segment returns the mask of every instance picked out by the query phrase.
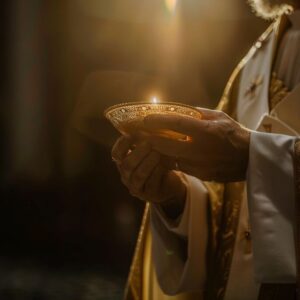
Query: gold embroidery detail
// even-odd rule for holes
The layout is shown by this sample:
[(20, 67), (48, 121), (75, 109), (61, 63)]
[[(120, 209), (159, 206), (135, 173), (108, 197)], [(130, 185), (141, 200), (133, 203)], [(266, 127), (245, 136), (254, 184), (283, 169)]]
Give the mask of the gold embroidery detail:
[(255, 93), (258, 87), (263, 83), (263, 79), (261, 75), (257, 76), (254, 80), (252, 80), (249, 86), (245, 92), (245, 96), (250, 96), (250, 99), (252, 99), (254, 98), (256, 94)]
[(288, 95), (289, 92), (283, 81), (277, 78), (277, 74), (274, 72), (273, 71), (271, 78), (269, 90), (269, 105), (270, 111), (284, 98)]
[[(229, 276), (235, 241), (237, 234), (237, 230), (239, 218), (240, 207), (244, 192), (244, 183), (231, 183), (223, 186), (223, 188), (216, 188), (216, 186), (209, 186), (212, 184), (205, 184), (208, 188), (210, 196), (210, 232), (211, 236), (210, 251), (212, 253), (208, 259), (208, 283), (206, 291), (205, 299), (214, 300), (222, 300), (224, 297)], [(215, 195), (210, 191), (219, 191), (219, 195)]]
[[(234, 70), (231, 75), (227, 83), (220, 101), (217, 107), (217, 110), (221, 110), (228, 114), (233, 118), (237, 117), (236, 116), (236, 102), (238, 90), (238, 83), (240, 78), (240, 74), (242, 70), (252, 57), (256, 54), (259, 49), (254, 45), (250, 49), (246, 55), (240, 62)], [(266, 30), (260, 37), (258, 40), (262, 43), (264, 43), (276, 27), (276, 23), (269, 26)]]

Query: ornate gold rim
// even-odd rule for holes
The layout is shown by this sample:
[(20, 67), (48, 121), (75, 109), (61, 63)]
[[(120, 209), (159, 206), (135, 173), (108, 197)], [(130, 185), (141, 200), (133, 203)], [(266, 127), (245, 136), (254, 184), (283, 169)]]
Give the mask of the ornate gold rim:
[(151, 104), (153, 105), (157, 104), (158, 105), (175, 105), (181, 107), (185, 107), (195, 111), (201, 115), (202, 117), (202, 113), (194, 107), (189, 105), (177, 102), (173, 102), (171, 101), (154, 103), (143, 101), (144, 102), (133, 101), (131, 102), (126, 102), (118, 104), (111, 106), (104, 110), (103, 114), (107, 119), (107, 114), (113, 110), (123, 107), (134, 105), (147, 105)]

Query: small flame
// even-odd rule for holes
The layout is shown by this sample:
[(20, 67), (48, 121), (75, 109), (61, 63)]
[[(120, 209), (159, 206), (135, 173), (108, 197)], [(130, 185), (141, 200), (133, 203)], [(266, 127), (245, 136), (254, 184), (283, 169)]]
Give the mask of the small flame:
[(153, 97), (152, 99), (152, 103), (155, 104), (157, 104), (159, 102), (157, 98), (158, 97)]

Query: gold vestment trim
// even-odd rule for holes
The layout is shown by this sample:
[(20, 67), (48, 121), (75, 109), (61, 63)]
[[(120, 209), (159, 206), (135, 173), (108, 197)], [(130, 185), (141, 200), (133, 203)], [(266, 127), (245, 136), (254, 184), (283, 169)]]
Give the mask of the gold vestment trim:
[(269, 110), (272, 111), (276, 105), (280, 103), (289, 93), (289, 91), (287, 87), (285, 85), (283, 81), (278, 78), (276, 73), (274, 72), (273, 71), (271, 78), (269, 90)]

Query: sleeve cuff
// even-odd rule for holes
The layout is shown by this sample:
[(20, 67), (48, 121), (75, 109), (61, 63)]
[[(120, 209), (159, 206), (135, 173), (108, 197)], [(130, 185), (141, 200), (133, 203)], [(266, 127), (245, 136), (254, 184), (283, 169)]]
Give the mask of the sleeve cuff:
[(255, 273), (257, 281), (261, 283), (286, 283), (295, 282), (296, 276), (296, 267), (294, 233), (294, 197), (293, 163), (292, 156), (295, 138), (290, 136), (275, 134), (256, 132), (251, 133), (249, 164), (247, 178), (247, 190), (249, 206), (249, 211), (253, 242), (253, 249)]
[(206, 189), (201, 181), (194, 177), (183, 175), (186, 181), (187, 187), (187, 192), (186, 207), (177, 225), (170, 224), (156, 207), (152, 205), (151, 214), (151, 230), (153, 238), (152, 251), (157, 278), (160, 286), (163, 292), (168, 295), (174, 295), (182, 292), (203, 291), (204, 285), (206, 278), (206, 259), (207, 237), (208, 233), (207, 226), (207, 210), (208, 194)]
[(189, 219), (190, 213), (193, 208), (193, 202), (195, 201), (199, 202), (200, 206), (204, 206), (200, 209), (205, 212), (201, 217), (205, 218), (204, 222), (206, 223), (206, 205), (208, 194), (207, 190), (205, 186), (201, 181), (194, 177), (185, 174), (180, 172), (179, 173), (181, 178), (186, 186), (187, 190), (186, 199), (184, 209), (181, 215), (175, 220), (170, 220), (165, 214), (158, 204), (151, 204), (151, 214), (155, 214), (165, 226), (168, 230), (183, 237), (187, 237), (188, 233)]

